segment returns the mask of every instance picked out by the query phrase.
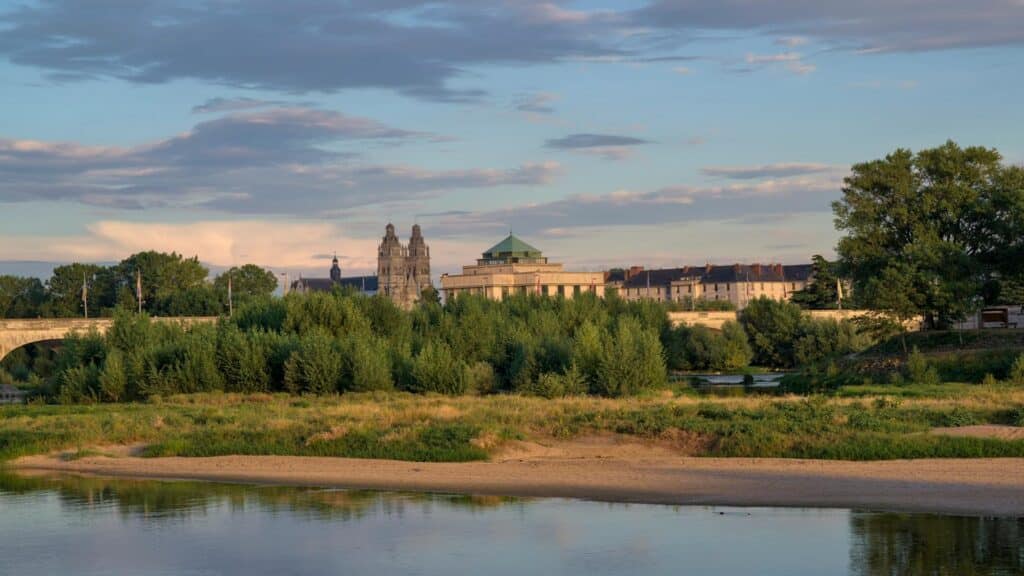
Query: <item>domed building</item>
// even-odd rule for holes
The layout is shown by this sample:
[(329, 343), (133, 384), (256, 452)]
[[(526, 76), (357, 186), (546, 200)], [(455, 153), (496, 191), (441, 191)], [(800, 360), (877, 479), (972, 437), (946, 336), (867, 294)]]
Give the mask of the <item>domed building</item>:
[(441, 275), (442, 290), (446, 299), (466, 294), (482, 295), (499, 301), (513, 294), (534, 294), (544, 296), (572, 298), (585, 293), (593, 293), (600, 297), (604, 297), (605, 285), (603, 272), (582, 272), (566, 271), (561, 263), (550, 263), (542, 252), (512, 234), (485, 252), (475, 265), (464, 266), (462, 275)]

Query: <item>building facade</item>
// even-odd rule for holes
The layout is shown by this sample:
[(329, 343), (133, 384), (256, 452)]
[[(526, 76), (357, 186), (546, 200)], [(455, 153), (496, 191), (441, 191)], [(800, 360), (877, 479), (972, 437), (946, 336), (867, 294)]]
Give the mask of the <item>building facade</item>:
[(384, 237), (378, 247), (377, 274), (372, 276), (343, 277), (337, 257), (333, 259), (329, 277), (313, 279), (301, 278), (292, 284), (291, 290), (301, 293), (316, 291), (329, 291), (335, 288), (351, 288), (365, 295), (383, 294), (403, 308), (409, 308), (419, 300), (424, 289), (433, 286), (430, 274), (430, 255), (419, 225), (414, 225), (408, 245), (404, 245), (397, 236), (393, 224), (386, 225)]
[(811, 280), (813, 268), (810, 264), (801, 265), (763, 264), (717, 266), (709, 264), (703, 267), (687, 267), (667, 269), (648, 270), (638, 267), (608, 275), (608, 287), (616, 289), (622, 298), (630, 301), (647, 299), (665, 302), (694, 303), (700, 300), (729, 302), (737, 309), (743, 309), (750, 301), (763, 297), (778, 300), (789, 300), (793, 293), (804, 289)]
[(446, 299), (468, 294), (482, 295), (499, 301), (513, 294), (533, 294), (542, 296), (571, 298), (586, 293), (593, 293), (600, 297), (604, 297), (605, 289), (604, 274), (600, 272), (580, 272), (566, 271), (561, 263), (551, 263), (539, 250), (511, 234), (507, 238), (483, 253), (475, 265), (464, 266), (462, 274), (450, 275), (446, 274), (441, 277), (442, 292)]

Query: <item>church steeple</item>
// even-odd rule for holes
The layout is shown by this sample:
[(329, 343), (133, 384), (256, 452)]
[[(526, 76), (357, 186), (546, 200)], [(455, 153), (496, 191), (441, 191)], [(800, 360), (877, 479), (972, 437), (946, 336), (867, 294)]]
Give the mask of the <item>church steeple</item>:
[(331, 280), (335, 283), (339, 283), (341, 279), (341, 270), (338, 258), (336, 254), (335, 254), (332, 261), (332, 266), (330, 270), (330, 276)]

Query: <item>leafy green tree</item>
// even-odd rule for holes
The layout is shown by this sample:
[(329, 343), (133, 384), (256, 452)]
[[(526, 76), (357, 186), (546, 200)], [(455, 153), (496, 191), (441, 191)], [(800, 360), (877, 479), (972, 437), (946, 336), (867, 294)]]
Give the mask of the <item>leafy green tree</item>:
[(176, 253), (164, 253), (148, 251), (131, 255), (115, 267), (115, 292), (119, 293), (119, 303), (128, 306), (135, 306), (136, 273), (141, 273), (143, 304), (143, 310), (153, 315), (160, 316), (168, 315), (171, 303), (177, 294), (183, 291), (203, 287), (209, 271), (200, 264), (197, 257), (186, 258)]
[[(905, 318), (907, 314), (923, 315), (928, 327), (947, 327), (981, 305), (981, 289), (985, 279), (998, 272), (1016, 274), (1022, 266), (1006, 262), (1020, 253), (1024, 243), (1017, 234), (1024, 230), (1024, 175), (1020, 168), (1003, 166), (998, 151), (979, 147), (962, 148), (951, 141), (939, 147), (916, 153), (901, 148), (882, 159), (854, 165), (843, 186), (843, 198), (833, 204), (837, 228), (846, 234), (837, 245), (843, 269), (851, 276), (858, 298), (872, 309), (887, 311)], [(880, 279), (895, 280), (899, 277), (899, 287), (880, 286)], [(902, 295), (889, 294), (898, 289)]]
[(760, 366), (791, 367), (795, 365), (794, 344), (798, 336), (803, 317), (803, 313), (799, 307), (792, 303), (776, 301), (762, 296), (748, 303), (740, 315), (740, 321), (749, 338), (754, 355), (753, 361)]
[(232, 295), (236, 307), (256, 298), (271, 296), (278, 286), (277, 276), (271, 271), (253, 264), (246, 264), (240, 267), (233, 267), (219, 275), (214, 280), (213, 285), (225, 307), (227, 306), (228, 281), (230, 278)]
[(826, 309), (836, 309), (839, 305), (839, 277), (836, 270), (836, 265), (830, 262), (820, 255), (814, 255), (812, 259), (813, 274), (811, 282), (802, 290), (794, 292), (790, 297), (790, 301), (805, 309), (819, 310)]
[(343, 361), (336, 339), (323, 329), (316, 329), (302, 338), (298, 350), (294, 352), (285, 365), (285, 376), (286, 388), (293, 392), (302, 392), (316, 394), (325, 394), (337, 392), (341, 383), (343, 367)]
[(637, 318), (625, 315), (618, 320), (614, 334), (605, 339), (597, 375), (596, 390), (592, 390), (601, 395), (615, 397), (633, 395), (640, 391), (664, 386), (668, 382), (662, 346), (657, 333), (650, 329), (645, 329)]
[(344, 390), (359, 391), (392, 390), (394, 386), (390, 357), (384, 342), (374, 337), (355, 336), (349, 339), (345, 347), (346, 352), (342, 387)]
[(465, 364), (454, 356), (447, 345), (441, 344), (428, 343), (415, 358), (412, 365), (413, 391), (418, 392), (432, 392), (450, 395), (457, 395), (464, 394), (468, 389)]
[(87, 289), (90, 316), (97, 317), (103, 315), (104, 309), (110, 307), (114, 300), (113, 289), (109, 269), (95, 264), (75, 264), (56, 267), (47, 283), (47, 315), (54, 317), (81, 317), (84, 313), (82, 296), (84, 283)]
[(112, 402), (118, 402), (126, 399), (127, 387), (127, 376), (125, 370), (123, 355), (119, 350), (113, 349), (108, 353), (104, 363), (103, 368), (99, 376), (99, 389), (101, 398), (105, 401)]
[(0, 318), (32, 318), (41, 316), (46, 294), (42, 283), (39, 279), (2, 275), (0, 279)]

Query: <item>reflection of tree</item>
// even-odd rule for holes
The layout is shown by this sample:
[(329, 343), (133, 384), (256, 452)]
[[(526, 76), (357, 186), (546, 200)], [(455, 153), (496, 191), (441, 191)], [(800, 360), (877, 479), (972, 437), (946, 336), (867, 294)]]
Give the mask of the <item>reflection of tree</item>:
[(47, 491), (56, 493), (63, 505), (71, 509), (84, 510), (114, 507), (123, 516), (156, 521), (187, 518), (194, 515), (204, 515), (213, 507), (225, 505), (236, 511), (251, 507), (273, 513), (290, 513), (304, 518), (343, 520), (357, 519), (372, 513), (401, 516), (408, 505), (428, 507), (433, 505), (474, 510), (500, 507), (522, 501), (514, 498), (482, 496), (386, 493), (369, 491), (273, 486), (253, 486), (183, 481), (161, 481), (71, 476), (26, 476), (0, 472), (0, 493), (24, 494)]
[(1024, 573), (1024, 519), (956, 517), (921, 515), (853, 513), (851, 517), (851, 573), (858, 575), (937, 575), (976, 576)]

